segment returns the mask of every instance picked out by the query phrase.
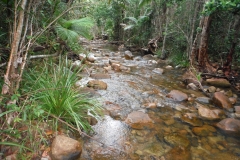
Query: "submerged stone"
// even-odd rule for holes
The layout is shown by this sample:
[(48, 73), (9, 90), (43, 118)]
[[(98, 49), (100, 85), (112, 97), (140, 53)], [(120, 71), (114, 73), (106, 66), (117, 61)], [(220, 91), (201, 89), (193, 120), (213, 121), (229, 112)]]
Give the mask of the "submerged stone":
[(208, 125), (204, 125), (201, 127), (194, 127), (192, 130), (195, 135), (200, 136), (207, 136), (212, 135), (213, 132), (216, 132), (216, 129), (213, 127)]
[(164, 155), (165, 160), (192, 160), (192, 158), (191, 154), (190, 149), (177, 146), (177, 147), (172, 148), (169, 152), (167, 152), (165, 156)]
[(200, 116), (204, 119), (211, 120), (216, 120), (222, 118), (223, 115), (225, 114), (223, 110), (217, 109), (210, 109), (202, 105), (198, 104), (198, 112)]
[(171, 134), (171, 135), (164, 136), (164, 140), (169, 144), (172, 146), (177, 147), (175, 146), (185, 147), (183, 148), (188, 147), (189, 147), (190, 143), (190, 141), (185, 137), (175, 134)]
[(134, 111), (128, 115), (125, 121), (125, 123), (126, 123), (132, 127), (132, 128), (137, 129), (144, 129), (145, 127), (149, 128), (152, 128), (153, 126), (153, 120), (149, 117), (147, 113), (144, 113), (140, 111)]
[(171, 98), (176, 101), (183, 101), (188, 99), (188, 98), (187, 94), (184, 93), (178, 90), (173, 90), (166, 96), (169, 98)]

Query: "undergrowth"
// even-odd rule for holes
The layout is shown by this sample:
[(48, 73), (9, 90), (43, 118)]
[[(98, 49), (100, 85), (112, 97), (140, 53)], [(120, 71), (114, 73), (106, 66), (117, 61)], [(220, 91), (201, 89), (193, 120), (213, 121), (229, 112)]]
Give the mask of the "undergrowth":
[[(57, 65), (51, 61), (49, 62), (45, 62), (42, 69), (33, 68), (24, 73), (24, 77), (23, 84), (19, 93), (15, 94), (11, 97), (11, 102), (17, 102), (15, 103), (7, 103), (3, 104), (3, 109), (0, 113), (0, 119), (1, 123), (0, 134), (1, 139), (0, 144), (0, 159), (4, 157), (3, 153), (10, 148), (6, 146), (14, 146), (18, 153), (19, 159), (26, 159), (29, 152), (32, 153), (29, 157), (36, 156), (41, 156), (40, 150), (42, 150), (43, 146), (48, 146), (50, 142), (47, 131), (52, 130), (53, 133), (58, 132), (61, 127), (70, 131), (69, 125), (81, 131), (83, 130), (87, 132), (91, 130), (91, 126), (88, 121), (89, 116), (100, 120), (101, 110), (100, 104), (96, 100), (89, 98), (85, 95), (80, 93), (78, 89), (74, 87), (75, 84), (78, 79), (79, 70), (74, 70), (71, 65), (67, 60), (63, 59)], [(12, 115), (12, 119), (8, 118)], [(12, 120), (8, 124), (8, 120)], [(14, 152), (15, 148), (11, 151)]]

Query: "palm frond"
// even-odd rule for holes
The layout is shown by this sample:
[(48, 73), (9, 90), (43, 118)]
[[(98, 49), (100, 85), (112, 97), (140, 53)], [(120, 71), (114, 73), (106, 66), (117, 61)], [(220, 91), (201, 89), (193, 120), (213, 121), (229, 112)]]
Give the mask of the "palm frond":
[(147, 4), (151, 2), (153, 0), (140, 0), (139, 5), (140, 8)]
[(62, 26), (61, 25), (57, 25), (55, 28), (56, 31), (58, 36), (63, 40), (70, 44), (77, 42), (79, 37), (78, 33)]
[(134, 28), (136, 26), (134, 25), (126, 25), (128, 26), (124, 27), (124, 30), (128, 30)]
[(127, 17), (123, 19), (127, 19), (135, 23), (136, 25), (138, 22), (138, 20), (134, 17)]

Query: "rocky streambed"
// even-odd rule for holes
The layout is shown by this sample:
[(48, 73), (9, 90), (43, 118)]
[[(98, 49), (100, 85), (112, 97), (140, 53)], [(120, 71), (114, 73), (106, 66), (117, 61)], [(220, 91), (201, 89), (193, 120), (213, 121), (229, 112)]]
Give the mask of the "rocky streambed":
[[(220, 82), (211, 82), (215, 79), (210, 80), (203, 87), (211, 96), (210, 98), (205, 96), (202, 91), (198, 90), (196, 85), (189, 81), (187, 85), (183, 83), (182, 76), (186, 71), (186, 69), (173, 67), (151, 55), (142, 55), (109, 45), (100, 40), (92, 43), (87, 43), (86, 46), (91, 52), (86, 59), (87, 66), (81, 74), (83, 78), (78, 81), (76, 86), (81, 88), (82, 93), (86, 93), (102, 102), (104, 110), (104, 116), (102, 120), (97, 122), (93, 122), (93, 127), (92, 138), (82, 137), (82, 151), (80, 160), (216, 160), (236, 160), (240, 159), (240, 106), (238, 95), (231, 90), (230, 86), (219, 85)], [(75, 67), (81, 67), (80, 61), (74, 61)], [(79, 56), (84, 59), (84, 54)]]

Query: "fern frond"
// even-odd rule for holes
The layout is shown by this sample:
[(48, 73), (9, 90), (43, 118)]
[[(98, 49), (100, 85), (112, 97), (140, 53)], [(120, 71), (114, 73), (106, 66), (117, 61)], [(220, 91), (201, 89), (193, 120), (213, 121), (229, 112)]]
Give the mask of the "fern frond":
[(56, 31), (58, 36), (63, 40), (70, 44), (77, 42), (79, 37), (78, 33), (62, 26), (61, 25), (57, 25), (55, 28)]

